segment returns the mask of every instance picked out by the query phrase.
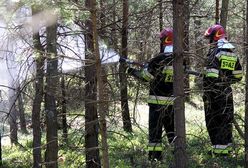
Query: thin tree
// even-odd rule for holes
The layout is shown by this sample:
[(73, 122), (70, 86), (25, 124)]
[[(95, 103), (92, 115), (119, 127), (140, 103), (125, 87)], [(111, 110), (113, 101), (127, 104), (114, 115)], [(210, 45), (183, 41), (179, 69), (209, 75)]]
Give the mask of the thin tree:
[(92, 0), (92, 7), (91, 14), (93, 33), (93, 44), (94, 52), (96, 63), (96, 70), (98, 86), (99, 94), (99, 106), (98, 111), (100, 118), (100, 130), (102, 147), (103, 167), (104, 168), (109, 168), (108, 148), (107, 139), (107, 134), (106, 119), (107, 109), (106, 104), (104, 98), (104, 86), (102, 74), (102, 70), (105, 69), (101, 67), (101, 62), (99, 50), (98, 36), (97, 27), (97, 15), (96, 4), (96, 0)]
[(17, 88), (18, 103), (18, 107), (20, 122), (20, 126), (22, 133), (26, 134), (28, 133), (26, 125), (25, 112), (24, 108), (24, 104), (23, 100), (22, 91), (20, 87), (20, 84)]
[[(163, 5), (162, 0), (158, 0), (159, 15), (158, 18), (159, 16), (159, 27), (160, 33), (163, 29)], [(163, 45), (161, 42), (160, 47), (160, 51), (162, 51)]]
[[(127, 86), (127, 78), (125, 73), (126, 69), (126, 65), (124, 63), (120, 63), (119, 71), (120, 77), (120, 84), (121, 102), (121, 106), (123, 125), (123, 129), (128, 132), (132, 132), (132, 127), (131, 122), (129, 109), (128, 105)], [(128, 17), (129, 11), (128, 4), (128, 0), (123, 0), (123, 12), (122, 29), (121, 36), (122, 34), (122, 39), (121, 46), (122, 44), (121, 51), (121, 56), (125, 58), (127, 58), (128, 52), (128, 29)]]
[(61, 86), (61, 90), (62, 98), (61, 103), (62, 119), (62, 128), (63, 132), (62, 136), (64, 141), (67, 143), (68, 141), (68, 135), (67, 120), (67, 100), (66, 98), (67, 96), (65, 84), (65, 77), (62, 73), (61, 81), (60, 82)]
[(228, 10), (229, 0), (222, 0), (222, 4), (220, 16), (220, 24), (224, 27), (222, 28), (226, 29), (227, 23), (228, 14)]
[[(35, 61), (36, 69), (35, 92), (34, 99), (32, 107), (32, 118), (33, 138), (33, 168), (40, 168), (41, 166), (42, 159), (41, 152), (41, 104), (43, 99), (44, 73), (44, 68), (43, 70), (44, 65), (43, 48), (40, 41), (40, 37), (39, 33), (35, 33), (33, 36), (34, 49), (35, 51), (36, 57)], [(33, 10), (33, 13), (35, 13), (35, 10)]]
[[(85, 141), (86, 163), (86, 168), (94, 168), (101, 167), (100, 159), (99, 154), (99, 149), (98, 144), (99, 146), (98, 137), (98, 123), (97, 106), (96, 102), (97, 98), (97, 76), (95, 62), (94, 54), (93, 27), (92, 19), (87, 19), (85, 23), (86, 28), (85, 39), (85, 58), (88, 60), (92, 60), (92, 62), (86, 62), (87, 64), (85, 67), (85, 83), (86, 81), (85, 90)], [(93, 1), (91, 0), (86, 0), (85, 2), (85, 6), (90, 12), (92, 9), (93, 5)]]
[(216, 0), (215, 13), (215, 23), (219, 23), (219, 0)]
[(46, 135), (46, 143), (47, 141), (45, 156), (46, 168), (57, 168), (58, 166), (57, 160), (58, 156), (58, 134), (57, 117), (56, 100), (56, 96), (58, 85), (58, 61), (56, 44), (57, 36), (57, 25), (55, 24), (46, 28), (47, 38), (47, 57), (48, 55), (47, 62), (46, 78), (45, 97), (45, 107), (46, 125), (47, 129), (46, 130), (47, 134)]
[(246, 39), (245, 43), (246, 43), (245, 47), (246, 63), (246, 73), (245, 84), (246, 82), (245, 88), (246, 92), (245, 97), (245, 168), (248, 168), (248, 65), (247, 67), (248, 63), (248, 0), (246, 2), (246, 36), (245, 40)]
[[(101, 66), (101, 84), (102, 90), (99, 89), (101, 88), (98, 88), (99, 92), (99, 99), (104, 100), (104, 103), (102, 103), (100, 109), (106, 113), (109, 111), (109, 92), (108, 83), (107, 74), (108, 70), (106, 66)], [(105, 29), (106, 23), (106, 15), (105, 17), (106, 11), (106, 0), (100, 0), (100, 18), (101, 30), (98, 35), (100, 37), (107, 41), (109, 41), (106, 35), (106, 27)], [(100, 56), (99, 57), (100, 59)]]
[[(190, 65), (190, 58), (188, 52), (189, 54), (189, 48), (190, 50), (189, 43), (189, 35), (190, 19), (190, 13), (189, 4), (190, 4), (189, 0), (185, 0), (184, 3), (184, 23), (183, 21), (184, 25), (184, 34), (183, 41), (184, 39), (183, 45), (184, 53), (185, 53), (184, 57), (185, 67), (187, 69), (189, 69)], [(190, 85), (189, 74), (186, 74), (185, 77), (185, 90), (189, 90), (190, 89)], [(188, 101), (190, 98), (188, 93), (186, 97)]]
[[(44, 77), (44, 59), (43, 55), (44, 51), (42, 44), (41, 44), (39, 32), (33, 34), (34, 54), (36, 55), (35, 60), (36, 69), (35, 80), (35, 93), (32, 108), (32, 118), (33, 138), (33, 168), (40, 168), (41, 166), (42, 159), (41, 150), (41, 105), (43, 98)], [(38, 12), (36, 7), (32, 6), (32, 13), (35, 14)]]
[[(18, 144), (18, 135), (17, 130), (18, 132), (17, 119), (17, 112), (18, 114), (17, 107), (17, 94), (16, 89), (11, 89), (9, 92), (9, 117), (10, 133), (10, 138), (11, 144)], [(13, 86), (13, 87), (17, 88), (14, 86)]]
[(174, 74), (173, 91), (175, 98), (174, 104), (175, 120), (176, 135), (175, 144), (175, 167), (181, 168), (185, 168), (186, 166), (186, 140), (185, 117), (185, 108), (184, 101), (185, 103), (184, 86), (184, 81), (182, 80), (184, 76), (183, 60), (184, 50), (184, 38), (184, 7), (185, 1), (183, 0), (174, 0), (173, 3), (173, 20), (174, 42), (174, 50), (173, 48), (174, 58), (173, 64)]

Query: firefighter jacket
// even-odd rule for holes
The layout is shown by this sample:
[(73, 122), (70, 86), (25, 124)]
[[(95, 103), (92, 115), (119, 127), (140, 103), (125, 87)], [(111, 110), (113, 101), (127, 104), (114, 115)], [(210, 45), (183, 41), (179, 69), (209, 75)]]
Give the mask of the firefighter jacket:
[(150, 87), (149, 92), (148, 104), (170, 105), (173, 105), (173, 99), (174, 101), (173, 94), (173, 72), (172, 57), (172, 53), (161, 53), (157, 55), (157, 56), (150, 60), (148, 64), (143, 69), (139, 71), (135, 71), (135, 69), (128, 69), (129, 73), (144, 81), (150, 82), (149, 83)]
[(229, 86), (234, 83), (241, 80), (242, 78), (242, 68), (238, 57), (233, 51), (231, 48), (220, 48), (217, 46), (215, 47), (210, 49), (208, 54), (207, 57), (207, 63), (206, 72), (204, 78), (204, 87), (227, 86)]

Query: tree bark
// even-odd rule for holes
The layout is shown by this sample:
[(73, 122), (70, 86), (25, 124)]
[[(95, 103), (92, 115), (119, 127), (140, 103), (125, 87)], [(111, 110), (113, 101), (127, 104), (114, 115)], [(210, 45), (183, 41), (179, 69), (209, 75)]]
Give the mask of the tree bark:
[[(159, 27), (160, 33), (162, 31), (164, 27), (163, 26), (163, 5), (162, 0), (158, 0), (159, 14)], [(160, 43), (160, 51), (162, 52), (163, 47), (163, 43)]]
[(184, 49), (183, 41), (184, 43), (184, 7), (185, 1), (183, 0), (174, 0), (173, 3), (173, 20), (174, 42), (174, 47), (173, 51), (174, 55), (173, 67), (174, 71), (174, 77), (173, 90), (175, 98), (174, 104), (175, 120), (176, 137), (175, 142), (175, 167), (185, 168), (186, 166), (186, 140), (185, 117), (185, 107), (184, 103), (185, 99), (184, 90), (184, 81), (182, 80), (184, 76), (183, 59)]
[[(190, 13), (189, 4), (190, 4), (189, 0), (185, 0), (184, 3), (184, 19), (184, 32), (183, 43), (184, 57), (185, 68), (188, 69), (190, 68), (190, 58), (188, 53), (189, 53), (189, 35), (190, 18)], [(185, 80), (185, 89), (186, 91), (190, 90), (190, 85), (189, 74), (186, 74), (185, 77), (184, 82)], [(190, 98), (189, 93), (186, 94), (186, 99), (189, 100)]]
[(47, 62), (46, 81), (45, 92), (45, 108), (47, 132), (46, 139), (47, 142), (45, 155), (46, 167), (47, 168), (57, 168), (58, 166), (57, 160), (58, 156), (58, 135), (57, 130), (58, 132), (57, 119), (56, 99), (56, 95), (58, 86), (58, 65), (57, 50), (56, 46), (57, 34), (57, 24), (50, 26), (46, 28), (47, 36), (47, 51), (48, 55)]
[[(32, 112), (32, 118), (33, 138), (33, 168), (40, 168), (41, 166), (42, 159), (41, 152), (41, 105), (43, 98), (44, 75), (44, 62), (43, 51), (44, 51), (40, 41), (40, 37), (39, 33), (37, 33), (33, 35), (34, 50), (36, 51), (36, 57), (37, 59), (35, 60), (36, 70), (35, 90), (34, 101), (33, 100)], [(32, 13), (35, 13), (34, 9)]]
[(226, 30), (227, 21), (228, 15), (228, 10), (229, 0), (222, 0), (222, 4), (220, 18), (220, 24), (222, 25), (225, 30)]
[(23, 111), (25, 111), (24, 108), (23, 101), (22, 92), (20, 86), (18, 86), (17, 89), (18, 103), (18, 107), (20, 122), (20, 126), (22, 133), (27, 134), (28, 132), (26, 126), (25, 112)]
[(215, 22), (216, 24), (219, 23), (219, 0), (216, 0), (215, 13)]
[(62, 111), (61, 109), (62, 113), (62, 128), (63, 132), (62, 136), (65, 143), (69, 142), (68, 141), (68, 136), (67, 121), (67, 99), (66, 101), (67, 97), (66, 92), (64, 75), (62, 73), (61, 86), (62, 98), (61, 105)]
[[(104, 103), (102, 103), (102, 107), (100, 107), (102, 110), (103, 111), (107, 114), (109, 110), (109, 93), (108, 82), (107, 75), (108, 71), (107, 67), (103, 66), (101, 66), (101, 77), (102, 89), (101, 91), (98, 87), (99, 93), (99, 98), (100, 100), (104, 100)], [(100, 0), (100, 20), (101, 30), (98, 35), (103, 39), (107, 41), (108, 44), (111, 44), (111, 40), (108, 39), (106, 35), (106, 32), (104, 27), (106, 26), (106, 0)], [(99, 57), (100, 59), (100, 55), (99, 53)], [(99, 49), (100, 48), (96, 49), (99, 50)]]
[[(87, 65), (85, 67), (85, 78), (86, 82), (85, 91), (85, 138), (86, 164), (86, 168), (94, 168), (101, 167), (100, 159), (99, 155), (98, 138), (98, 125), (97, 104), (96, 105), (97, 98), (97, 76), (91, 74), (97, 74), (96, 72), (96, 68), (95, 64), (87, 62), (86, 61)], [(93, 53), (94, 53), (93, 30), (93, 25), (92, 20), (87, 19), (85, 25), (86, 25), (85, 44), (85, 58), (94, 62), (93, 60), (95, 60)], [(88, 8), (90, 12), (94, 3), (90, 0), (86, 0), (85, 3), (86, 8)]]
[(101, 67), (101, 61), (100, 57), (98, 40), (97, 23), (97, 16), (96, 11), (97, 13), (96, 6), (96, 0), (92, 0), (92, 6), (91, 15), (93, 31), (93, 44), (94, 52), (96, 63), (96, 70), (98, 86), (99, 96), (99, 106), (98, 111), (100, 118), (100, 128), (101, 140), (102, 146), (103, 168), (109, 168), (108, 146), (107, 141), (107, 130), (106, 123), (107, 105), (104, 98), (106, 98), (105, 89), (106, 83), (104, 83), (103, 76), (102, 76), (104, 72), (105, 72), (103, 67)]
[(245, 168), (248, 168), (248, 65), (247, 67), (248, 63), (248, 58), (247, 60), (248, 56), (248, 0), (246, 2), (246, 36), (245, 40), (246, 38), (245, 44), (246, 42), (245, 50), (246, 48), (246, 54), (245, 52), (246, 58), (246, 74), (245, 78), (246, 77), (245, 81), (246, 83), (245, 88), (246, 92), (245, 97)]
[[(9, 117), (10, 133), (10, 138), (11, 144), (17, 144), (18, 142), (18, 138), (17, 133), (18, 129), (17, 122), (17, 112), (18, 114), (16, 105), (17, 99), (17, 95), (16, 90), (12, 90), (12, 88), (9, 92)], [(14, 85), (13, 88), (16, 88)]]
[[(128, 105), (127, 86), (127, 78), (125, 74), (126, 69), (126, 65), (124, 63), (120, 63), (119, 71), (120, 77), (120, 83), (121, 101), (121, 106), (123, 125), (123, 129), (127, 132), (132, 132), (132, 127), (131, 122), (129, 109)], [(128, 0), (123, 0), (123, 14), (122, 33), (122, 48), (121, 53), (122, 57), (127, 58), (128, 52), (128, 47), (127, 43), (128, 37), (128, 14), (129, 10), (128, 5)]]

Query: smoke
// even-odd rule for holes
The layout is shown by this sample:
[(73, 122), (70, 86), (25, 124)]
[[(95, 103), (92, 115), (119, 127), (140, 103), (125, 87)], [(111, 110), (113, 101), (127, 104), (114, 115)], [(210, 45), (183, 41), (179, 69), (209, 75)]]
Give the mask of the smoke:
[(25, 30), (30, 29), (35, 33), (39, 32), (39, 31), (42, 27), (46, 27), (51, 26), (57, 22), (58, 14), (55, 9), (46, 9), (48, 10), (44, 10), (34, 15), (27, 19), (26, 20), (23, 24), (23, 27)]

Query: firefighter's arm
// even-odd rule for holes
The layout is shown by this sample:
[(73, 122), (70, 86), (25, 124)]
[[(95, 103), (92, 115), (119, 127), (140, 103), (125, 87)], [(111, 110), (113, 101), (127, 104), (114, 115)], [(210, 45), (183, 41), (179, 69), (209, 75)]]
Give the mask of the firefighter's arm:
[(217, 60), (215, 56), (213, 57), (208, 57), (208, 64), (205, 69), (204, 76), (205, 80), (209, 83), (210, 86), (220, 82), (219, 73), (219, 63), (218, 58)]
[[(150, 73), (149, 72), (147, 66), (148, 68), (148, 63), (146, 64), (138, 62), (124, 58), (121, 57), (120, 60), (120, 62), (125, 62), (128, 66), (126, 72), (128, 74), (140, 80), (145, 82), (149, 82), (154, 79), (153, 75)], [(133, 68), (131, 67), (133, 64), (134, 66), (139, 67), (139, 69)]]
[(235, 68), (232, 72), (232, 79), (234, 83), (240, 81), (241, 81), (241, 80), (243, 76), (242, 67), (240, 63), (239, 59), (238, 57), (237, 62)]
[(149, 81), (153, 80), (154, 77), (150, 74), (146, 68), (139, 69), (131, 68), (133, 67), (128, 67), (126, 72), (128, 72), (126, 73), (142, 81), (147, 82), (151, 82)]

